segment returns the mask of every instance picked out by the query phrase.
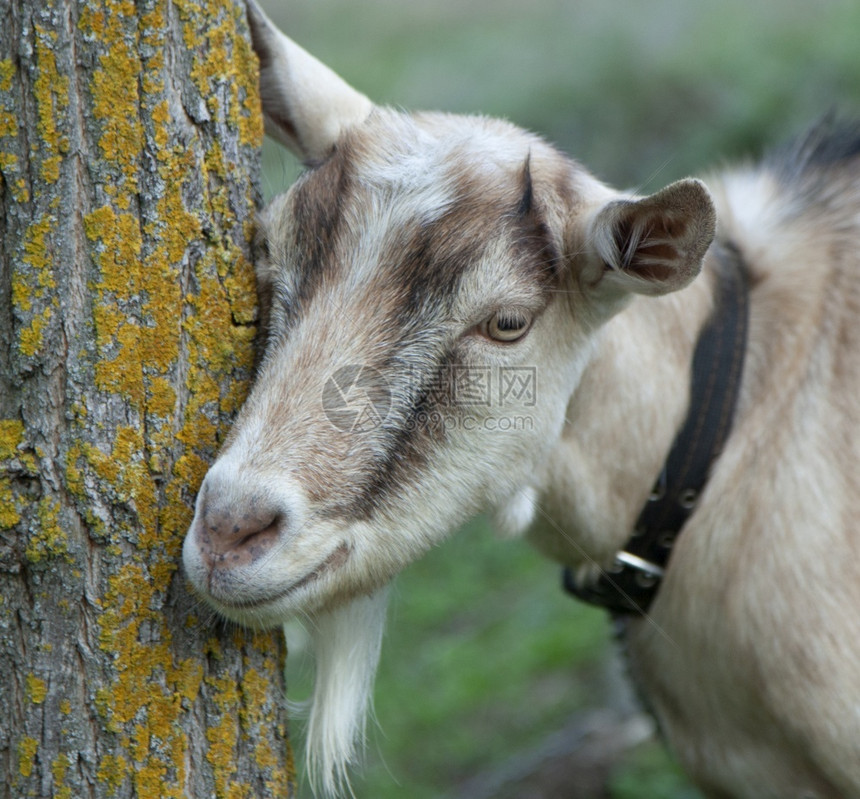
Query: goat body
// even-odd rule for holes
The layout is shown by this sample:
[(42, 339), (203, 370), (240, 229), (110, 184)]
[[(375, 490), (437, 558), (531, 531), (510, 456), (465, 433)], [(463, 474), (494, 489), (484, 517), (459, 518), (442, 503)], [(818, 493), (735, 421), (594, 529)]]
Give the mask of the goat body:
[(257, 271), (267, 341), (257, 381), (218, 459), (204, 480), (182, 556), (192, 585), (222, 614), (246, 624), (274, 625), (297, 613), (310, 617), (318, 643), (318, 671), (309, 732), (309, 759), (321, 791), (341, 789), (360, 734), (379, 652), (387, 584), (400, 570), (474, 514), (489, 510), (506, 533), (526, 535), (543, 553), (576, 571), (607, 567), (625, 543), (689, 407), (690, 362), (699, 332), (713, 310), (720, 246), (737, 248), (750, 271), (750, 316), (745, 368), (732, 433), (672, 554), (666, 576), (650, 611), (628, 623), (628, 653), (636, 682), (680, 762), (709, 797), (860, 797), (860, 534), (860, 272), (860, 129), (833, 131), (824, 126), (757, 166), (674, 184), (646, 198), (613, 191), (538, 137), (499, 120), (438, 114), (407, 114), (376, 106), (285, 37), (249, 2), (267, 129), (311, 164), (304, 176), (262, 213)]

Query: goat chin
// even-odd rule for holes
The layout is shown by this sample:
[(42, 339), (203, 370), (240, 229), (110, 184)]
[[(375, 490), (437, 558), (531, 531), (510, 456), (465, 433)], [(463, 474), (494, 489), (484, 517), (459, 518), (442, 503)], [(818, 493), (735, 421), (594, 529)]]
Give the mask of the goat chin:
[(315, 794), (333, 797), (352, 793), (348, 775), (350, 768), (355, 765), (363, 750), (367, 716), (371, 707), (372, 691), (383, 637), (389, 591), (385, 588), (369, 596), (355, 599), (348, 604), (317, 616), (312, 621), (311, 634), (316, 663), (315, 683), (310, 705), (306, 749), (307, 772)]

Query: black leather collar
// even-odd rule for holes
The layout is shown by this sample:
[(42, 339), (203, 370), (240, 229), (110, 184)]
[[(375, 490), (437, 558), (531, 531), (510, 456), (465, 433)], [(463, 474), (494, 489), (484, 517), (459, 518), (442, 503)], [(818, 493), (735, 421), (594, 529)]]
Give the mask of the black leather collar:
[(564, 588), (580, 599), (608, 609), (615, 614), (644, 613), (656, 595), (675, 541), (695, 507), (714, 462), (721, 452), (729, 433), (741, 383), (748, 325), (749, 305), (747, 269), (739, 252), (732, 244), (714, 246), (718, 270), (718, 285), (714, 312), (700, 334), (694, 354), (691, 373), (690, 408), (686, 419), (674, 442), (651, 496), (639, 516), (633, 534), (622, 551), (617, 553), (613, 566), (585, 584), (578, 584), (570, 569), (564, 569)]

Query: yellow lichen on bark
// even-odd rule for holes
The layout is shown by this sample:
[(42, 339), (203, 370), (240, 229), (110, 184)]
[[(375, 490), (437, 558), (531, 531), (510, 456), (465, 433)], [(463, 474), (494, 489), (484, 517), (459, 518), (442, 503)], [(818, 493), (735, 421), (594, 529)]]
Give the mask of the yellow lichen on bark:
[[(180, 717), (201, 693), (205, 673), (197, 660), (178, 658), (161, 610), (176, 570), (182, 538), (191, 520), (190, 501), (219, 445), (225, 416), (235, 411), (247, 390), (247, 380), (230, 380), (239, 368), (250, 371), (256, 317), (253, 272), (239, 245), (251, 229), (238, 223), (254, 213), (253, 190), (232, 194), (225, 186), (239, 169), (220, 144), (175, 135), (189, 118), (168, 99), (165, 31), (167, 14), (179, 12), (193, 61), (192, 74), (211, 118), (225, 119), (244, 148), (263, 139), (252, 54), (237, 26), (243, 8), (230, 0), (210, 0), (201, 4), (153, 2), (138, 21), (135, 6), (127, 0), (84, 1), (78, 26), (87, 39), (104, 44), (87, 84), (98, 129), (99, 168), (98, 199), (84, 216), (84, 230), (97, 277), (90, 281), (96, 349), (92, 357), (96, 388), (107, 397), (119, 396), (128, 403), (128, 422), (68, 451), (63, 471), (70, 494), (82, 497), (89, 480), (122, 511), (112, 523), (86, 517), (96, 535), (105, 535), (107, 554), (125, 555), (100, 599), (99, 646), (112, 656), (113, 680), (95, 696), (100, 715), (121, 746), (99, 760), (98, 778), (114, 792), (129, 782), (139, 796), (183, 796), (189, 745)], [(234, 778), (242, 691), (232, 676), (207, 684), (221, 715), (206, 732), (217, 797), (252, 794)], [(258, 760), (271, 774), (271, 784), (283, 792), (290, 775), (277, 771), (278, 757), (261, 745)], [(258, 674), (252, 688), (263, 706), (271, 706)], [(85, 414), (75, 423), (92, 425)]]
[[(178, 167), (165, 148), (169, 140), (167, 106), (163, 97), (163, 58), (153, 58), (144, 70), (136, 32), (129, 31), (135, 8), (130, 2), (110, 2), (101, 8), (86, 7), (80, 15), (81, 30), (108, 43), (90, 80), (95, 118), (101, 123), (100, 151), (110, 175), (102, 187), (106, 202), (85, 217), (85, 228), (99, 272), (93, 311), (99, 357), (96, 363), (96, 384), (102, 391), (123, 395), (141, 418), (149, 412), (161, 418), (171, 416), (177, 397), (166, 375), (178, 360), (182, 298), (178, 285), (179, 263), (199, 232), (199, 222), (183, 206), (180, 190), (189, 170), (194, 168), (193, 155), (185, 152)], [(98, 777), (114, 791), (128, 779), (139, 796), (182, 797), (188, 740), (179, 723), (183, 701), (195, 701), (202, 676), (199, 664), (174, 659), (170, 635), (159, 609), (174, 570), (178, 544), (174, 534), (164, 541), (155, 481), (146, 452), (148, 444), (139, 426), (118, 428), (109, 456), (92, 446), (83, 451), (87, 461), (115, 497), (136, 512), (139, 526), (134, 532), (139, 563), (127, 564), (109, 579), (109, 588), (102, 600), (100, 646), (114, 655), (115, 679), (96, 699), (109, 728), (122, 737), (127, 755), (109, 754), (101, 760)], [(161, 178), (167, 161), (175, 172), (168, 177), (154, 220), (142, 226), (138, 210), (131, 210), (139, 189), (139, 160), (147, 134), (141, 111), (148, 102), (159, 110), (150, 119), (159, 128), (154, 140)], [(145, 23), (151, 35), (160, 36), (158, 11)], [(140, 642), (142, 624), (149, 626), (148, 644)]]
[[(130, 778), (140, 796), (182, 797), (188, 741), (178, 722), (183, 710), (182, 700), (189, 702), (196, 700), (202, 678), (202, 669), (199, 663), (191, 659), (176, 661), (171, 653), (171, 637), (158, 606), (157, 595), (166, 589), (167, 574), (157, 581), (142, 565), (126, 565), (109, 579), (110, 588), (102, 601), (102, 612), (99, 617), (100, 645), (104, 651), (112, 653), (117, 673), (113, 684), (99, 693), (97, 703), (109, 729), (119, 734), (128, 733), (127, 758), (112, 757), (101, 764), (102, 779), (117, 785)], [(142, 627), (148, 628), (147, 638), (156, 639), (145, 646), (140, 644)]]
[[(88, 793), (167, 797), (287, 794), (291, 772), (283, 769), (286, 732), (277, 694), (266, 687), (279, 679), (279, 666), (265, 654), (282, 643), (264, 635), (255, 643), (224, 644), (220, 661), (194, 644), (210, 634), (209, 620), (183, 616), (179, 556), (197, 488), (247, 390), (256, 320), (253, 271), (246, 257), (256, 196), (254, 147), (262, 138), (254, 59), (248, 44), (243, 5), (232, 0), (48, 0), (20, 5), (10, 27), (14, 46), (0, 61), (0, 178), (5, 195), (4, 263), (8, 263), (10, 397), (0, 427), (0, 532), (11, 541), (22, 568), (13, 579), (29, 589), (0, 595), (0, 617), (16, 618), (31, 644), (16, 654), (9, 725), (10, 791), (22, 796), (44, 793), (63, 799)], [(176, 46), (179, 30), (188, 47)]]
[(206, 730), (206, 735), (209, 745), (206, 755), (207, 761), (211, 764), (215, 777), (216, 799), (228, 799), (238, 786), (230, 777), (235, 770), (234, 757), (238, 736), (238, 731), (235, 719), (231, 717), (228, 711), (238, 705), (239, 694), (232, 680), (215, 681), (218, 692), (215, 696), (215, 700), (222, 709), (222, 717), (220, 722)]
[[(253, 737), (259, 740), (254, 750), (254, 760), (260, 769), (271, 769), (272, 779), (267, 785), (270, 795), (277, 795), (279, 786), (295, 784), (296, 775), (292, 750), (288, 745), (286, 769), (276, 767), (279, 760), (265, 736), (259, 736), (259, 730), (277, 728), (278, 724), (272, 705), (266, 701), (270, 695), (271, 687), (265, 675), (282, 671), (285, 664), (267, 655), (263, 661), (264, 672), (254, 669), (246, 658), (244, 675), (240, 687), (242, 702), (240, 712), (240, 719), (243, 732), (246, 737)], [(266, 643), (261, 635), (252, 633), (243, 633), (251, 636), (252, 644), (265, 649)], [(281, 730), (281, 735), (285, 734), (285, 730)]]
[(68, 785), (64, 785), (66, 774), (71, 764), (69, 756), (65, 753), (61, 753), (51, 762), (51, 772), (54, 780), (53, 799), (72, 799), (72, 790)]
[(67, 534), (60, 523), (60, 508), (59, 501), (53, 497), (44, 497), (37, 505), (37, 516), (38, 524), (33, 527), (25, 552), (25, 556), (30, 563), (35, 564), (47, 559), (64, 555), (69, 562)]
[(29, 225), (24, 235), (23, 250), (19, 261), (13, 265), (12, 280), (12, 303), (21, 318), (27, 322), (18, 329), (19, 349), (26, 356), (32, 356), (42, 348), (44, 341), (43, 334), (57, 304), (56, 297), (49, 296), (56, 286), (53, 271), (53, 258), (51, 248), (51, 236), (56, 228), (56, 215), (51, 212), (40, 217)]
[[(263, 711), (267, 706), (267, 698), (271, 688), (268, 679), (258, 671), (246, 665), (246, 669), (241, 683), (242, 703), (240, 714), (243, 732), (249, 737), (263, 725), (271, 726), (277, 723), (273, 713)], [(258, 742), (254, 749), (254, 760), (259, 768), (273, 771), (273, 780), (269, 790), (273, 790), (278, 783), (282, 784), (294, 779), (295, 774), (289, 774), (289, 768), (285, 771), (278, 768), (279, 761), (266, 736), (254, 735)], [(273, 670), (279, 667), (279, 664), (272, 663), (267, 658), (267, 667)]]
[(34, 315), (30, 323), (27, 327), (20, 331), (20, 349), (21, 353), (27, 356), (32, 356), (42, 348), (44, 341), (44, 332), (53, 314), (53, 307), (47, 306), (40, 312)]
[[(32, 456), (19, 450), (24, 443), (24, 426), (20, 420), (4, 419), (0, 421), (0, 462), (5, 461), (28, 459), (32, 460)], [(20, 509), (18, 506), (7, 469), (0, 469), (0, 529), (12, 529), (21, 521)], [(35, 470), (35, 463), (31, 462), (31, 470)]]
[(123, 783), (130, 768), (128, 762), (122, 755), (106, 754), (100, 760), (96, 776), (108, 789), (108, 795), (111, 796), (115, 794)]
[(156, 377), (151, 379), (148, 386), (147, 407), (148, 412), (156, 416), (165, 417), (171, 417), (176, 410), (177, 396), (176, 391), (167, 379), (163, 377)]
[[(5, 98), (0, 107), (0, 139), (8, 137), (18, 137), (18, 124), (16, 116), (9, 108)], [(0, 92), (9, 92), (12, 86), (12, 79), (15, 73), (15, 69), (14, 64), (11, 59), (2, 59), (0, 62)], [(15, 162), (17, 162), (17, 158), (12, 156)]]
[(36, 754), (38, 750), (38, 741), (30, 736), (25, 736), (18, 742), (18, 754), (19, 772), (22, 777), (29, 777), (32, 773)]
[(20, 522), (21, 518), (20, 513), (16, 505), (15, 497), (12, 491), (10, 482), (8, 478), (4, 476), (0, 476), (0, 529), (9, 529), (13, 528)]
[(137, 218), (128, 213), (117, 213), (111, 205), (104, 205), (84, 216), (84, 231), (93, 245), (93, 257), (100, 270), (101, 278), (95, 287), (99, 299), (94, 308), (96, 342), (100, 356), (96, 364), (96, 385), (100, 390), (120, 394), (128, 400), (138, 412), (142, 411), (145, 391), (143, 384), (143, 360), (140, 346), (141, 330), (140, 320), (128, 315), (128, 304), (136, 300), (140, 292), (140, 256), (142, 244)]
[(0, 460), (7, 460), (19, 456), (19, 448), (24, 441), (25, 430), (22, 421), (15, 419), (2, 419), (0, 422)]
[[(11, 192), (13, 199), (20, 204), (29, 201), (29, 192), (21, 172), (21, 165), (18, 157), (14, 151), (19, 133), (19, 129), (14, 100), (11, 92), (16, 72), (15, 63), (9, 58), (0, 60), (0, 170)], [(7, 143), (4, 139), (12, 140)]]
[(102, 6), (84, 5), (80, 12), (79, 27), (83, 33), (109, 45), (99, 57), (99, 66), (90, 77), (93, 117), (102, 123), (99, 144), (103, 161), (115, 167), (120, 181), (103, 186), (106, 193), (116, 197), (117, 206), (127, 210), (137, 190), (137, 163), (143, 142), (138, 86), (142, 70), (132, 25), (136, 28), (135, 8), (131, 0), (110, 0)]
[(9, 91), (12, 86), (12, 80), (15, 74), (15, 67), (13, 61), (9, 58), (0, 60), (0, 91)]
[[(23, 250), (12, 266), (12, 304), (20, 324), (17, 329), (19, 350), (25, 357), (32, 357), (44, 347), (46, 330), (58, 304), (52, 295), (55, 288), (51, 239), (57, 229), (57, 202), (43, 203), (43, 209), (29, 226), (23, 240)], [(32, 132), (29, 161), (38, 171), (40, 191), (44, 195), (60, 178), (60, 166), (69, 149), (69, 138), (63, 131), (66, 126), (69, 101), (69, 78), (58, 70), (55, 53), (56, 33), (36, 24), (34, 31), (34, 44), (36, 69), (33, 87), (37, 118), (36, 130)], [(17, 139), (19, 132), (12, 99), (4, 95), (11, 89), (15, 66), (9, 61), (3, 61), (0, 67), (0, 139), (7, 137)], [(0, 167), (7, 182), (13, 189), (13, 198), (20, 203), (28, 201), (31, 196), (20, 173), (21, 165), (16, 155), (8, 152), (0, 154)]]
[(26, 678), (26, 692), (28, 700), (34, 704), (41, 704), (44, 700), (47, 693), (47, 689), (45, 681), (32, 674), (28, 674)]
[(186, 21), (184, 32), (186, 46), (190, 49), (195, 48), (200, 42), (201, 31), (195, 30), (190, 21), (201, 18), (200, 10), (203, 6), (220, 17), (220, 23), (202, 32), (205, 39), (205, 45), (192, 71), (192, 77), (196, 82), (201, 93), (214, 106), (219, 102), (213, 88), (213, 83), (220, 83), (229, 87), (229, 98), (227, 110), (228, 120), (238, 129), (240, 143), (256, 147), (262, 143), (263, 133), (262, 119), (259, 110), (259, 99), (254, 81), (257, 73), (257, 62), (249, 43), (244, 37), (237, 37), (235, 27), (237, 18), (242, 12), (240, 6), (228, 0), (205, 0), (198, 2), (191, 0), (176, 0), (180, 13)]
[(37, 24), (35, 40), (36, 57), (39, 69), (34, 88), (38, 110), (41, 157), (41, 178), (48, 183), (56, 182), (59, 176), (59, 165), (61, 156), (68, 152), (69, 139), (58, 130), (57, 119), (64, 113), (69, 103), (69, 78), (58, 72), (54, 50), (57, 35)]

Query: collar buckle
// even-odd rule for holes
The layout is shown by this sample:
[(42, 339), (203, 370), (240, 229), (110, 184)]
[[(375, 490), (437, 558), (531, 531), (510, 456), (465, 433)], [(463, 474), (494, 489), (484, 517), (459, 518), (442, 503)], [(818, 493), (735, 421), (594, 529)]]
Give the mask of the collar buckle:
[(564, 569), (564, 589), (586, 602), (607, 608), (614, 614), (646, 613), (662, 582), (674, 543), (695, 508), (713, 465), (721, 453), (729, 434), (740, 388), (746, 346), (749, 306), (747, 271), (741, 255), (736, 247), (729, 243), (715, 246), (714, 252), (718, 269), (714, 312), (700, 334), (693, 357), (688, 415), (674, 442), (653, 490), (637, 520), (633, 534), (607, 571), (601, 570), (595, 578), (578, 582), (570, 569)]

